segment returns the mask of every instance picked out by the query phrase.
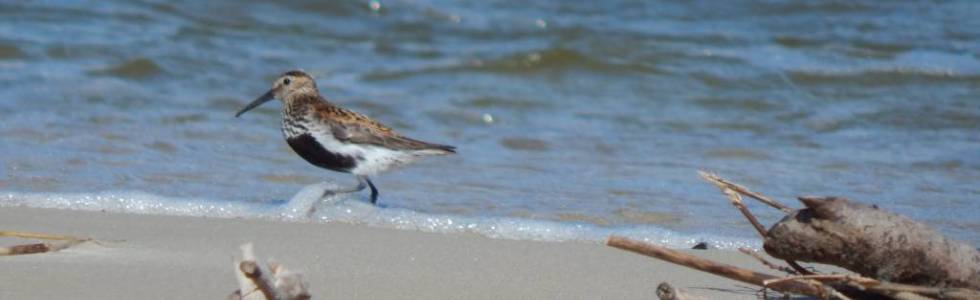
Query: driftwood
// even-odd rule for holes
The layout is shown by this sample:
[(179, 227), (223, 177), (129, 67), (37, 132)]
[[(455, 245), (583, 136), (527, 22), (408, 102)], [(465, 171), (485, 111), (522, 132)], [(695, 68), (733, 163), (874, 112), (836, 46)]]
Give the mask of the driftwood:
[(235, 261), (236, 273), (239, 284), (239, 289), (233, 292), (227, 299), (232, 300), (306, 300), (311, 299), (311, 295), (308, 291), (307, 285), (300, 274), (285, 269), (281, 264), (270, 263), (269, 272), (263, 271), (256, 261), (252, 244), (248, 243), (240, 247), (242, 252), (242, 261)]
[(767, 260), (757, 253), (747, 248), (739, 248), (738, 250), (744, 254), (751, 256), (764, 265), (771, 269), (792, 275), (798, 275), (799, 273), (795, 270), (791, 268), (777, 265)]
[(960, 287), (980, 289), (980, 251), (967, 244), (946, 238), (923, 224), (895, 214), (835, 197), (823, 198), (800, 198), (806, 208), (794, 212), (771, 227), (764, 243), (765, 251), (776, 258), (832, 264), (848, 269), (864, 276), (892, 282), (940, 287)]
[[(730, 203), (740, 211), (743, 215), (753, 226), (764, 240), (768, 234), (766, 229), (748, 209), (742, 202), (741, 194), (744, 194), (752, 198), (785, 212), (792, 211), (788, 207), (776, 201), (757, 193), (753, 192), (742, 186), (728, 181), (721, 178), (716, 175), (705, 172), (699, 172), (699, 175), (705, 180), (717, 186), (721, 191), (729, 199)], [(813, 274), (801, 266), (791, 259), (785, 259), (786, 263), (798, 274)]]
[(877, 208), (852, 203), (842, 198), (799, 198), (807, 208), (789, 212), (788, 216), (765, 232), (762, 226), (740, 201), (739, 194), (744, 194), (785, 212), (785, 206), (766, 197), (712, 174), (699, 172), (703, 178), (719, 187), (722, 191), (765, 239), (764, 250), (774, 257), (783, 259), (800, 274), (813, 275), (795, 263), (795, 260), (833, 264), (879, 280), (910, 284), (920, 284), (938, 287), (962, 287), (980, 289), (980, 251), (966, 244), (948, 239), (922, 224), (892, 213), (882, 211)]
[[(776, 265), (747, 249), (739, 250), (754, 257), (769, 268), (790, 274), (782, 277), (755, 272), (698, 258), (679, 252), (653, 245), (614, 236), (607, 241), (608, 245), (642, 254), (703, 271), (763, 287), (763, 292), (767, 289), (828, 299), (889, 299), (908, 300), (931, 299), (980, 299), (980, 251), (969, 245), (948, 239), (920, 223), (878, 209), (853, 203), (841, 198), (799, 198), (807, 208), (795, 211), (771, 199), (709, 173), (700, 172), (702, 178), (716, 185), (765, 240), (764, 249), (773, 257), (784, 259), (792, 268)], [(786, 217), (767, 231), (742, 202), (742, 194), (787, 213)], [(873, 278), (854, 275), (832, 274), (817, 274), (797, 264), (796, 260), (834, 264)]]
[(789, 213), (793, 211), (791, 208), (761, 194), (752, 191), (745, 187), (722, 178), (714, 174), (702, 171), (698, 171), (699, 175), (704, 179), (724, 190), (728, 189), (739, 194), (743, 194), (759, 201), (772, 207), (780, 210), (785, 213)]
[(980, 299), (980, 291), (977, 291), (964, 288), (946, 288), (928, 287), (879, 281), (874, 279), (859, 276), (839, 274), (821, 274), (817, 275), (811, 275), (791, 276), (767, 281), (765, 284), (770, 284), (782, 281), (789, 280), (806, 279), (815, 280), (826, 283), (841, 283), (859, 289), (866, 290), (900, 299), (920, 299), (932, 297), (943, 299)]
[[(886, 282), (860, 276), (835, 274), (797, 275), (796, 276), (780, 277), (757, 272), (701, 258), (681, 252), (639, 241), (617, 236), (610, 236), (607, 241), (607, 245), (640, 254), (656, 258), (687, 267), (784, 293), (800, 294), (821, 298), (844, 299), (898, 299), (902, 300), (933, 299), (971, 300), (980, 299), (980, 292), (964, 288), (939, 288)], [(658, 288), (657, 295), (663, 299), (686, 299), (684, 298), (663, 298), (675, 293), (676, 289), (662, 283)], [(760, 257), (755, 256), (760, 260), (766, 261)]]
[(91, 240), (90, 239), (64, 235), (55, 235), (29, 232), (9, 231), (0, 231), (0, 237), (11, 237), (31, 239), (56, 240), (60, 242), (37, 243), (25, 244), (6, 247), (0, 247), (0, 256), (6, 256), (54, 252), (59, 251)]
[[(780, 279), (780, 277), (753, 271), (697, 257), (692, 255), (647, 243), (618, 236), (610, 236), (605, 244), (610, 246), (640, 254), (660, 259), (676, 264), (710, 273), (731, 279), (762, 287), (766, 287), (765, 281), (769, 280)], [(827, 290), (823, 288), (818, 282), (803, 282), (799, 280), (790, 280), (768, 286), (773, 290), (781, 292), (808, 295), (823, 298), (828, 296)]]

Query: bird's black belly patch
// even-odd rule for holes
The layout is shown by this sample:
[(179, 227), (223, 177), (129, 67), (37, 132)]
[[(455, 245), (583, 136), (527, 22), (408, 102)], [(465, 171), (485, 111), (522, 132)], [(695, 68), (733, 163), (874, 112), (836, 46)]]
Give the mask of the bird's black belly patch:
[(304, 134), (286, 139), (291, 148), (300, 156), (310, 163), (317, 166), (335, 171), (344, 172), (348, 172), (355, 167), (356, 162), (354, 158), (350, 156), (343, 155), (329, 151), (316, 141), (314, 137), (309, 134)]

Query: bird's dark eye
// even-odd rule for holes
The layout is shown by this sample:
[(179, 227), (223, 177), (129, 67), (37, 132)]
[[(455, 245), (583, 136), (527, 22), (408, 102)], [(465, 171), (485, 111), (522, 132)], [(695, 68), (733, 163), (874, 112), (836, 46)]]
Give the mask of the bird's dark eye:
[(283, 84), (285, 85), (289, 85), (291, 81), (290, 80), (289, 78), (285, 78), (284, 80), (283, 78)]

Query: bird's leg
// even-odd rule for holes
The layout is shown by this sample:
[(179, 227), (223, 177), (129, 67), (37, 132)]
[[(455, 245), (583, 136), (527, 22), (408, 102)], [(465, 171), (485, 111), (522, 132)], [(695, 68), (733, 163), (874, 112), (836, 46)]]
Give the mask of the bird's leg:
[(345, 190), (332, 190), (326, 189), (319, 200), (313, 203), (307, 212), (307, 217), (312, 217), (316, 210), (317, 204), (325, 198), (329, 196), (340, 194), (357, 192), (363, 190), (370, 184), (373, 192), (375, 190), (373, 186), (370, 182), (366, 177), (358, 176), (358, 185), (353, 188)]
[(379, 193), (377, 189), (371, 180), (367, 176), (361, 175), (357, 176), (358, 181), (358, 185), (353, 188), (344, 190), (325, 190), (321, 198), (325, 198), (332, 195), (357, 192), (363, 190), (368, 187), (370, 187), (371, 193), (370, 200), (372, 204), (376, 204)]
[(366, 176), (358, 176), (359, 181), (363, 184), (366, 182), (369, 187), (370, 187), (371, 191), (371, 197), (370, 195), (371, 204), (376, 205), (377, 199), (379, 195), (379, 193), (377, 189), (374, 185), (372, 181)]
[(330, 189), (325, 190), (321, 198), (325, 198), (325, 197), (334, 195), (339, 194), (351, 193), (360, 191), (366, 188), (368, 186), (363, 179), (358, 175), (358, 185), (353, 188), (348, 189), (344, 190), (328, 190)]

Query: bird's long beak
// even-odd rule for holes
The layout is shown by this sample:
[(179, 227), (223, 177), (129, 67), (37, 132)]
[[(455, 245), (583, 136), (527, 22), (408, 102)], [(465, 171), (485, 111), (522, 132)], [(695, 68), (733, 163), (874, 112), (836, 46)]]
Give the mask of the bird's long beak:
[(248, 111), (263, 104), (264, 103), (269, 101), (275, 98), (274, 89), (270, 89), (270, 90), (250, 103), (246, 106), (236, 113), (235, 117), (238, 117)]

